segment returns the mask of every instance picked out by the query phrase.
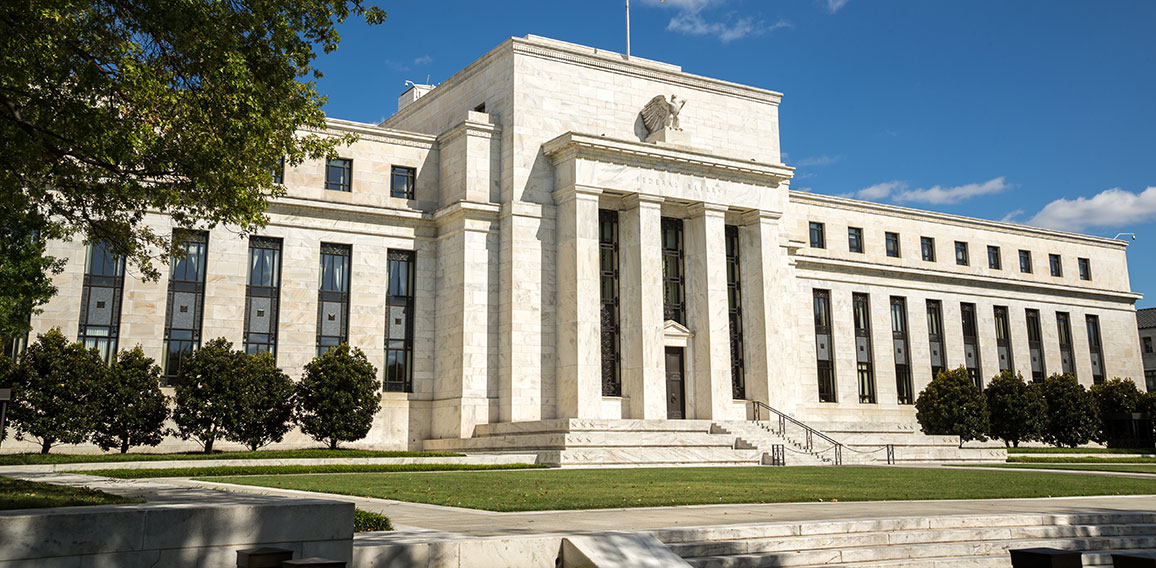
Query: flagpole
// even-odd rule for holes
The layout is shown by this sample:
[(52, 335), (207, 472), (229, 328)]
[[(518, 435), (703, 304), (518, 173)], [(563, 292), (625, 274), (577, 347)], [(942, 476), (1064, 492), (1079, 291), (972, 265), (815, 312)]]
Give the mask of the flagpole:
[(629, 0), (625, 0), (626, 24), (626, 56), (629, 60), (631, 51), (630, 48), (630, 4)]

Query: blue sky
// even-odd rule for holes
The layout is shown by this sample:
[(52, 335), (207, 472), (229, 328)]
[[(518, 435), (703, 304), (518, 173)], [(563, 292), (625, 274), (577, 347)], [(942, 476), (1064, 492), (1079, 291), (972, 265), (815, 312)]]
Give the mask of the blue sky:
[[(681, 65), (684, 71), (783, 92), (780, 133), (785, 163), (798, 167), (792, 188), (1111, 237), (1123, 231), (1138, 235), (1128, 251), (1132, 289), (1146, 295), (1137, 307), (1156, 307), (1156, 60), (1156, 1), (1081, 2), (1046, 0), (893, 1), (880, 0), (632, 0), (632, 55)], [(439, 83), (510, 36), (540, 35), (614, 51), (625, 51), (623, 0), (462, 2), (429, 0), (380, 3), (390, 13), (386, 24), (371, 28), (356, 20), (342, 25), (342, 47), (318, 60), (329, 116), (376, 123), (393, 113), (405, 80)]]

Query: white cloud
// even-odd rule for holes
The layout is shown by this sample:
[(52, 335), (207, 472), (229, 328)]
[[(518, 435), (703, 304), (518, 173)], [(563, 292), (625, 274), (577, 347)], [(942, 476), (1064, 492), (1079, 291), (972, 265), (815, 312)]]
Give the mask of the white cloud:
[(812, 157), (801, 159), (795, 165), (804, 167), (815, 166), (824, 166), (833, 164), (841, 161), (842, 156), (831, 156), (824, 155), (820, 156)]
[(927, 189), (915, 189), (899, 191), (892, 197), (897, 202), (911, 202), (935, 204), (954, 204), (978, 196), (1002, 192), (1008, 189), (1012, 186), (1006, 183), (1005, 178), (1001, 176), (982, 183), (973, 183), (960, 186), (950, 187), (935, 186)]
[(1061, 198), (1048, 204), (1029, 220), (1025, 224), (1048, 228), (1072, 231), (1082, 231), (1092, 227), (1110, 227), (1117, 228), (1156, 220), (1156, 187), (1149, 187), (1140, 193), (1133, 193), (1117, 188), (1108, 189), (1089, 198), (1081, 197), (1071, 200)]
[(413, 62), (414, 65), (425, 65), (431, 63), (433, 59), (429, 54), (415, 58)]
[(850, 0), (826, 0), (826, 9), (829, 14), (834, 14), (844, 7)]
[(887, 198), (893, 191), (906, 187), (905, 183), (898, 181), (892, 181), (873, 185), (858, 191), (853, 194), (855, 198), (867, 200), (877, 200)]
[(1025, 212), (1021, 209), (1017, 209), (1006, 214), (1000, 221), (1006, 223), (1015, 223), (1016, 218)]
[(725, 21), (709, 19), (702, 15), (703, 11), (713, 6), (723, 4), (726, 0), (643, 0), (644, 4), (672, 9), (678, 12), (668, 23), (666, 30), (697, 36), (712, 36), (725, 43), (748, 37), (772, 32), (778, 29), (793, 27), (789, 21), (781, 18), (772, 24), (767, 24), (762, 20), (752, 17), (736, 17), (732, 14)]

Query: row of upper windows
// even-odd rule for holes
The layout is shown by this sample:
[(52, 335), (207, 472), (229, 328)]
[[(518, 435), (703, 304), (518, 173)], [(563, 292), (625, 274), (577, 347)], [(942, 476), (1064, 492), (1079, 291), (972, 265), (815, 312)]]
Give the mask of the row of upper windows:
[[(810, 244), (812, 248), (826, 249), (825, 224), (820, 222), (809, 222)], [(862, 228), (848, 227), (848, 251), (854, 253), (863, 253), (865, 246)], [(899, 233), (885, 231), (885, 250), (888, 257), (901, 258), (901, 250)], [(922, 261), (936, 262), (936, 250), (934, 237), (920, 237)], [(970, 266), (969, 246), (967, 242), (955, 241), (955, 260), (957, 265)], [(993, 270), (1003, 270), (1000, 246), (988, 245), (987, 250), (989, 268)], [(1031, 251), (1020, 249), (1019, 254), (1020, 273), (1030, 273), (1034, 272)], [(1059, 254), (1049, 254), (1049, 266), (1051, 277), (1063, 277), (1062, 259)], [(1078, 258), (1077, 262), (1080, 280), (1091, 281), (1090, 258)]]
[[(332, 158), (327, 160), (325, 172), (325, 190), (352, 192), (352, 181), (353, 163), (352, 159), (342, 158)], [(390, 197), (410, 199), (415, 199), (415, 190), (416, 168), (403, 166), (391, 166), (390, 191)], [(278, 184), (284, 184), (284, 159), (282, 158), (279, 164), (272, 169), (273, 181)]]

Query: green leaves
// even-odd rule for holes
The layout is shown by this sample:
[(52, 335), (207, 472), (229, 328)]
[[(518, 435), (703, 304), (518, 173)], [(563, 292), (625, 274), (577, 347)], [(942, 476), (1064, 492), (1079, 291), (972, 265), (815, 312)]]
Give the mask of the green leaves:
[(121, 453), (126, 453), (131, 447), (140, 445), (155, 446), (164, 440), (164, 422), (169, 417), (168, 401), (160, 389), (160, 368), (137, 346), (133, 350), (121, 351), (111, 367), (106, 381), (98, 385), (97, 407), (98, 411), (92, 440), (104, 451), (117, 447)]
[(969, 440), (986, 440), (989, 416), (986, 401), (980, 389), (976, 387), (965, 368), (961, 367), (950, 371), (940, 372), (919, 395), (916, 401), (917, 419), (926, 435), (956, 435), (960, 437), (960, 444)]
[(377, 371), (361, 350), (342, 344), (307, 364), (304, 376), (297, 386), (296, 418), (303, 432), (317, 440), (328, 443), (331, 449), (335, 449), (340, 441), (354, 441), (365, 437), (370, 429), (381, 400), (381, 383), (376, 379)]
[(1020, 442), (1039, 439), (1046, 424), (1047, 408), (1040, 384), (1026, 384), (1021, 376), (1004, 370), (1000, 375), (990, 380), (984, 392), (990, 415), (990, 435), (1016, 447)]
[(108, 369), (96, 350), (89, 350), (79, 343), (69, 343), (57, 328), (39, 336), (24, 352), (14, 374), (13, 393), (10, 411), (17, 438), (32, 437), (40, 443), (42, 453), (48, 453), (51, 447), (60, 443), (77, 444), (88, 440), (96, 422), (97, 408), (95, 391), (107, 379)]

